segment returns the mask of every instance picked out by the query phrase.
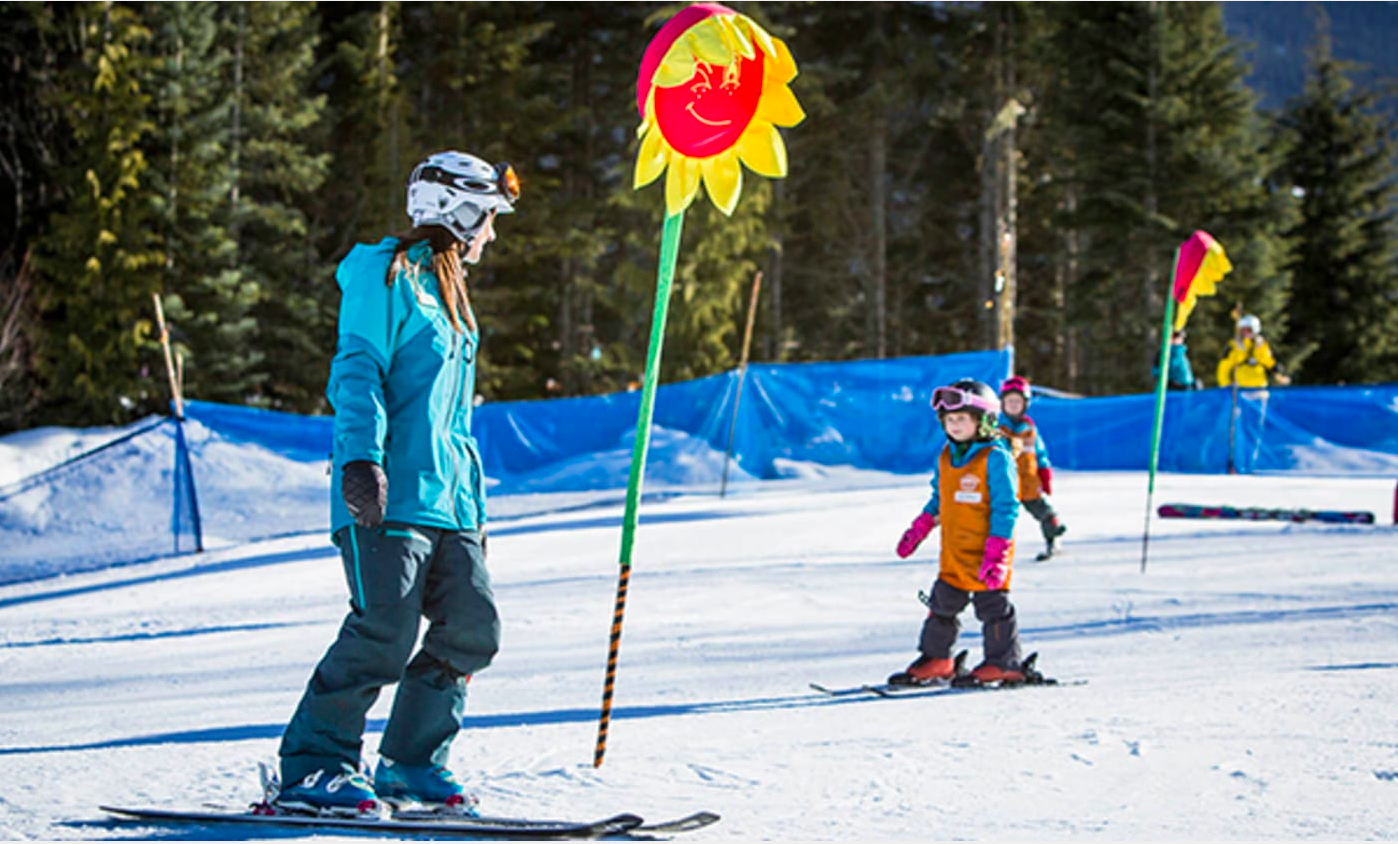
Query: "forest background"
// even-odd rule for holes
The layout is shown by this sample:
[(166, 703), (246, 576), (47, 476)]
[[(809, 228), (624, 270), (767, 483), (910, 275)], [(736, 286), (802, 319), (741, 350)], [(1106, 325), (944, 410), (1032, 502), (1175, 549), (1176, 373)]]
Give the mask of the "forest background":
[[(1149, 390), (1173, 248), (1199, 227), (1214, 234), (1236, 266), (1216, 298), (1202, 300), (1189, 325), (1195, 372), (1210, 384), (1238, 308), (1257, 314), (1297, 384), (1398, 381), (1398, 232), (1395, 228), (1392, 92), (1380, 74), (1340, 60), (1325, 4), (1289, 4), (1288, 17), (1305, 20), (1306, 52), (1247, 41), (1225, 26), (1225, 6), (1238, 6), (1260, 36), (1280, 3), (761, 3), (735, 5), (789, 44), (801, 72), (791, 85), (808, 118), (786, 134), (792, 172), (785, 181), (750, 180), (731, 220), (700, 199), (687, 215), (666, 342), (663, 381), (701, 377), (736, 366), (753, 275), (764, 273), (752, 358), (788, 362), (935, 354), (1014, 345), (1018, 370), (1038, 383), (1085, 395)], [(162, 300), (189, 397), (306, 413), (328, 412), (323, 390), (334, 345), (339, 294), (333, 270), (352, 245), (405, 229), (404, 176), (426, 153), (451, 147), (514, 163), (523, 181), (522, 201), (468, 284), (484, 332), (478, 390), (487, 402), (626, 390), (643, 370), (663, 205), (658, 188), (633, 192), (636, 66), (651, 36), (683, 3), (1, 3), (0, 163), (0, 432), (44, 424), (118, 424), (165, 408), (168, 392), (151, 295)], [(1396, 18), (1385, 3), (1342, 4), (1354, 30), (1390, 44)], [(1249, 87), (1250, 55), (1272, 75), (1304, 77), (1286, 98)]]

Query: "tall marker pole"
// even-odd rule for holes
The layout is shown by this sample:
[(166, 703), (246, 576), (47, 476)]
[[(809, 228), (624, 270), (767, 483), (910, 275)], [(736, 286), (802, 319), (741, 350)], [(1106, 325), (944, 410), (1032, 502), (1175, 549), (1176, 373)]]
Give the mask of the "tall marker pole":
[(648, 353), (625, 504), (620, 554), (620, 566), (603, 691), (602, 706), (594, 755), (594, 767), (600, 767), (604, 759), (619, 657), (619, 649), (627, 595), (641, 490), (649, 442), (655, 390), (658, 379), (667, 313), (683, 222), (683, 211), (664, 218), (657, 285)]
[(735, 436), (739, 408), (744, 385), (752, 335), (762, 276), (762, 271), (757, 271), (754, 278), (738, 372), (738, 380), (727, 447), (724, 461), (721, 481), (720, 498), (725, 497), (728, 472)]
[(1153, 494), (1163, 420), (1168, 374), (1168, 361), (1175, 311), (1175, 299), (1174, 294), (1175, 272), (1179, 259), (1179, 249), (1176, 248), (1170, 276), (1170, 286), (1167, 292), (1165, 313), (1162, 329), (1161, 351), (1159, 361), (1159, 375), (1156, 392), (1150, 450), (1148, 489), (1142, 547), (1141, 572), (1146, 572), (1149, 532)]
[[(681, 237), (683, 215), (702, 187), (719, 212), (731, 216), (741, 195), (743, 166), (772, 179), (787, 175), (786, 148), (777, 127), (795, 126), (805, 115), (787, 85), (798, 73), (788, 48), (750, 19), (715, 2), (687, 5), (662, 26), (645, 49), (637, 79), (636, 106), (642, 118), (632, 187), (639, 190), (665, 174), (665, 207), (652, 328), (625, 505), (618, 582), (593, 767), (601, 766), (605, 755), (636, 529), (666, 318)], [(707, 99), (703, 113), (697, 108), (712, 74), (721, 75), (727, 96)]]
[(172, 358), (172, 354), (167, 327), (164, 316), (162, 303), (158, 293), (152, 294), (166, 370), (170, 388), (172, 402), (177, 419), (184, 419), (182, 395), (180, 379), (177, 379), (175, 367)]

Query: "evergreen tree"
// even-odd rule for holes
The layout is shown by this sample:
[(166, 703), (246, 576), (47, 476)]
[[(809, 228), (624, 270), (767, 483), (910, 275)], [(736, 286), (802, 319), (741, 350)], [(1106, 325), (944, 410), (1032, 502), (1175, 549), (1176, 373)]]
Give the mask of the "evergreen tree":
[(37, 340), (36, 362), (43, 402), (41, 419), (63, 424), (119, 423), (129, 420), (134, 412), (157, 412), (166, 407), (166, 390), (152, 338), (152, 294), (159, 290), (164, 256), (159, 247), (159, 221), (149, 188), (149, 164), (143, 146), (155, 127), (150, 118), (151, 76), (156, 60), (149, 53), (151, 33), (125, 6), (93, 3), (75, 8), (68, 23), (78, 48), (76, 59), (63, 72), (53, 96), (72, 136), (72, 146), (60, 163), (56, 182), (66, 200), (36, 244), (35, 265), (43, 280), (38, 304), (43, 324)]
[(251, 340), (266, 363), (254, 377), (260, 381), (257, 393), (247, 398), (253, 403), (305, 412), (325, 408), (323, 393), (334, 343), (335, 307), (333, 266), (319, 257), (307, 212), (328, 172), (329, 155), (312, 151), (310, 143), (325, 106), (325, 96), (311, 94), (318, 24), (311, 5), (292, 2), (232, 3), (224, 29), (232, 51), (231, 140), (231, 234), (237, 247), (235, 258), (257, 328)]
[(1334, 59), (1324, 26), (1312, 52), (1310, 71), (1303, 94), (1289, 103), (1278, 121), (1289, 151), (1278, 173), (1281, 181), (1294, 187), (1300, 217), (1290, 232), (1297, 247), (1289, 267), (1294, 277), (1288, 328), (1279, 352), (1285, 360), (1288, 346), (1310, 352), (1297, 373), (1310, 383), (1391, 381), (1398, 378), (1398, 232), (1394, 225), (1394, 154), (1392, 121), (1376, 110), (1376, 91), (1355, 90), (1347, 78), (1353, 67)]
[(1026, 372), (1041, 368), (1068, 372), (1070, 388), (1098, 392), (1142, 391), (1150, 386), (1152, 350), (1157, 350), (1173, 251), (1195, 228), (1210, 231), (1225, 247), (1235, 267), (1219, 300), (1205, 299), (1191, 320), (1196, 361), (1214, 359), (1232, 332), (1230, 320), (1218, 318), (1225, 298), (1244, 297), (1250, 310), (1275, 321), (1284, 305), (1289, 281), (1281, 265), (1287, 245), (1280, 231), (1287, 218), (1284, 199), (1268, 187), (1266, 144), (1236, 46), (1226, 37), (1218, 9), (1210, 4), (1056, 4), (1043, 8), (1051, 34), (1042, 44), (1048, 58), (1072, 54), (1074, 62), (1041, 62), (1050, 72), (1040, 83), (1041, 137), (1045, 170), (1031, 157), (1029, 180), (1054, 187), (1038, 191), (1038, 213), (1052, 213), (1056, 237), (1041, 243), (1049, 253), (1028, 256), (1023, 287), (1055, 288), (1055, 275), (1070, 266), (1073, 274), (1062, 285), (1072, 359), (1065, 367), (1038, 358), (1031, 344), (1017, 366)]
[(265, 377), (251, 310), (258, 292), (234, 262), (238, 250), (230, 232), (232, 171), (229, 165), (232, 57), (221, 37), (217, 4), (148, 4), (142, 9), (154, 33), (154, 49), (160, 60), (153, 79), (157, 95), (153, 102), (157, 128), (150, 141), (151, 186), (160, 215), (165, 258), (163, 286), (167, 320), (178, 351), (185, 353), (185, 393), (201, 399), (242, 404)]
[(319, 91), (326, 97), (326, 106), (316, 139), (316, 148), (330, 152), (334, 173), (353, 174), (353, 178), (328, 178), (320, 191), (313, 224), (324, 260), (337, 264), (356, 242), (374, 242), (405, 226), (403, 185), (419, 151), (406, 123), (407, 106), (399, 66), (402, 35), (401, 3), (384, 1), (370, 4), (326, 4), (321, 6), (322, 30)]
[(66, 143), (55, 95), (57, 69), (71, 57), (54, 9), (42, 4), (0, 2), (0, 18), (7, 22), (0, 34), (0, 57), (8, 71), (0, 80), (0, 433), (27, 426), (36, 399), (32, 350), (38, 337), (31, 248), (54, 206), (57, 195), (51, 175)]
[(969, 125), (982, 93), (969, 52), (976, 37), (978, 10), (893, 4), (832, 5), (790, 4), (771, 13), (790, 30), (788, 38), (801, 70), (792, 87), (809, 118), (789, 134), (791, 174), (780, 190), (781, 285), (769, 294), (781, 305), (782, 326), (773, 326), (785, 356), (806, 360), (933, 353), (975, 347), (972, 328), (977, 322), (975, 237), (978, 231), (976, 159), (981, 132)]

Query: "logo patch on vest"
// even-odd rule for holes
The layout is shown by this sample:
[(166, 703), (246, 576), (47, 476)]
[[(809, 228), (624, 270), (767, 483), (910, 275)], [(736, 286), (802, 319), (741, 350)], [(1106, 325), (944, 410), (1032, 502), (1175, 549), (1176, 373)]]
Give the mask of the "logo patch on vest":
[(977, 476), (970, 474), (960, 476), (959, 483), (960, 488), (953, 496), (955, 502), (960, 503), (978, 504), (982, 502), (983, 496), (979, 489), (980, 480)]

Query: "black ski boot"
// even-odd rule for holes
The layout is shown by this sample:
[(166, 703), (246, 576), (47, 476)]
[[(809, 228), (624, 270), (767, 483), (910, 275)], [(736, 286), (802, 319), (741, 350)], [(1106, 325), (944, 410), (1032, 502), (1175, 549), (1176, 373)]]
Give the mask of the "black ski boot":
[(1046, 541), (1046, 548), (1036, 556), (1036, 561), (1046, 561), (1056, 556), (1059, 552), (1058, 538), (1066, 532), (1066, 527), (1056, 520), (1050, 525), (1045, 525), (1044, 530)]

